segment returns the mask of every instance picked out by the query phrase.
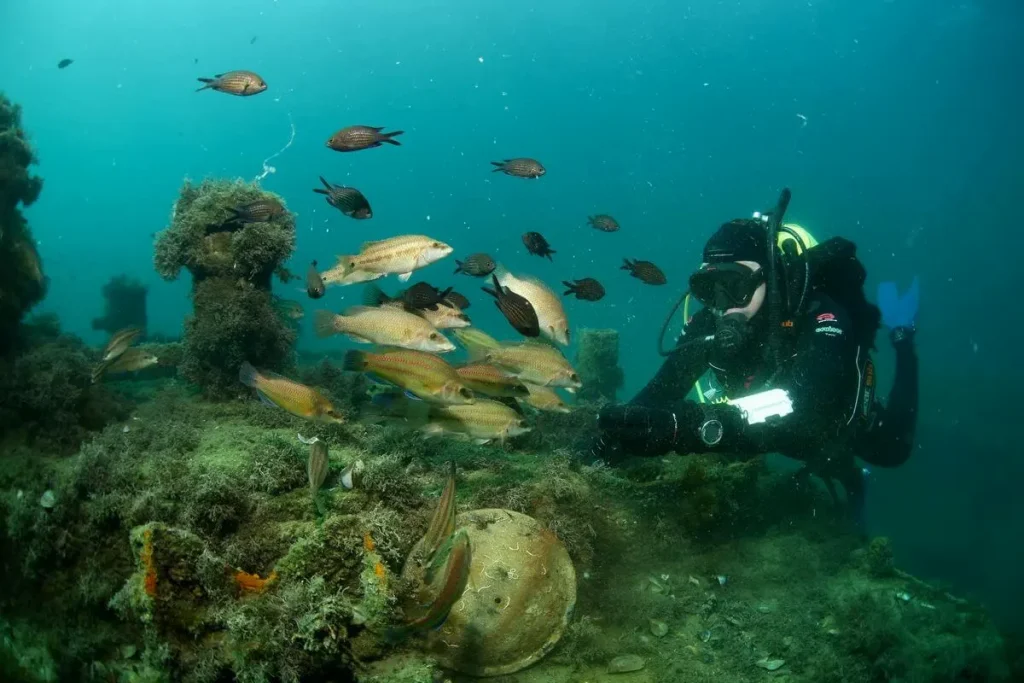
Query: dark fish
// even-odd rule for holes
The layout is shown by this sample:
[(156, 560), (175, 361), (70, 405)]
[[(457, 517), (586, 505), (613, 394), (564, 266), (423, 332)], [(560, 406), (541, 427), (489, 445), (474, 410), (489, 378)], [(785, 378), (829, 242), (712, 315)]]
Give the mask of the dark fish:
[(530, 301), (518, 294), (500, 285), (497, 276), (492, 275), (494, 288), (482, 287), (483, 291), (495, 297), (495, 304), (511, 325), (521, 334), (527, 337), (537, 337), (541, 333), (537, 314)]
[(268, 87), (266, 82), (257, 74), (251, 71), (237, 70), (220, 74), (216, 74), (214, 78), (197, 78), (205, 85), (195, 91), (198, 92), (206, 89), (210, 89), (238, 96), (251, 96), (264, 92)]
[(437, 310), (438, 306), (451, 291), (450, 287), (442, 291), (425, 282), (419, 282), (406, 289), (399, 295), (404, 307), (408, 310)]
[(490, 162), (496, 167), (493, 172), (502, 172), (508, 175), (517, 177), (534, 179), (545, 175), (546, 170), (540, 162), (534, 159), (528, 158), (514, 158), (512, 159), (506, 159), (500, 162)]
[(544, 237), (538, 232), (528, 232), (522, 235), (522, 240), (529, 253), (553, 260), (551, 256), (555, 251), (550, 248), (550, 245)]
[(451, 305), (461, 310), (464, 310), (469, 308), (471, 304), (467, 297), (458, 292), (449, 290), (448, 294), (444, 297), (443, 302)]
[(258, 36), (253, 36), (250, 41), (250, 44), (254, 44), (257, 40)]
[(326, 189), (318, 188), (313, 189), (315, 193), (326, 195), (327, 202), (347, 216), (357, 219), (367, 219), (372, 218), (372, 211), (369, 203), (365, 196), (357, 189), (338, 185), (331, 184), (321, 176), (320, 179)]
[(378, 147), (383, 143), (399, 146), (402, 144), (392, 138), (401, 134), (405, 131), (396, 131), (388, 133), (383, 133), (383, 127), (373, 127), (361, 125), (356, 125), (344, 128), (338, 131), (327, 140), (326, 146), (336, 151), (345, 152), (355, 151)]
[(603, 232), (614, 232), (619, 230), (620, 226), (613, 216), (601, 214), (602, 215), (590, 216), (588, 218), (588, 222), (591, 227)]
[(605, 289), (596, 279), (587, 277), (573, 281), (563, 281), (563, 283), (568, 289), (562, 296), (573, 294), (578, 300), (593, 301), (597, 301), (603, 298), (605, 294)]
[(198, 64), (199, 61), (197, 57), (195, 58), (194, 59), (194, 64)]
[(246, 224), (268, 222), (286, 213), (282, 204), (271, 199), (254, 201), (236, 208), (230, 208), (232, 215), (226, 223)]
[(308, 270), (306, 280), (307, 293), (310, 298), (315, 299), (321, 298), (325, 292), (325, 285), (317, 269), (317, 261), (313, 260)]
[(59, 61), (57, 65), (58, 69), (63, 69), (71, 65), (74, 60), (66, 58)]
[(455, 273), (462, 273), (476, 277), (485, 277), (491, 274), (496, 268), (496, 264), (492, 257), (484, 253), (474, 253), (469, 256), (463, 261), (456, 260), (457, 267)]
[(629, 271), (631, 275), (650, 285), (664, 285), (667, 281), (665, 275), (658, 266), (648, 261), (634, 260), (624, 259), (624, 264), (619, 268)]

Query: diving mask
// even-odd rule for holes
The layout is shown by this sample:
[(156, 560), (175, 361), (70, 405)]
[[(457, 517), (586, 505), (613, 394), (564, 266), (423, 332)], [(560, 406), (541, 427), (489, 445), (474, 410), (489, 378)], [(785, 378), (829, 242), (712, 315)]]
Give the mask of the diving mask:
[(763, 268), (753, 270), (741, 264), (729, 262), (716, 264), (706, 264), (691, 276), (689, 282), (691, 294), (706, 307), (721, 312), (735, 308), (743, 308), (750, 303), (759, 286), (766, 282)]

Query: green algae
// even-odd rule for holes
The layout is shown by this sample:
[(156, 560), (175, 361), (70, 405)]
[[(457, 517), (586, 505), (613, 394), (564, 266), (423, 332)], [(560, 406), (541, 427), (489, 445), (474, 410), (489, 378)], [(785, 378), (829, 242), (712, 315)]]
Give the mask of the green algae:
[[(380, 635), (396, 618), (402, 561), (428, 525), (450, 458), (458, 464), (457, 508), (504, 507), (529, 514), (556, 533), (569, 549), (580, 578), (576, 616), (561, 644), (534, 668), (516, 675), (518, 681), (603, 680), (608, 660), (633, 653), (647, 660), (638, 680), (764, 680), (761, 658), (786, 660), (777, 673), (788, 681), (937, 680), (1008, 680), (1006, 645), (987, 617), (973, 605), (913, 580), (893, 567), (884, 542), (865, 543), (831, 508), (826, 495), (795, 491), (790, 477), (760, 463), (743, 464), (716, 457), (650, 459), (619, 470), (581, 465), (569, 452), (537, 447), (551, 437), (492, 446), (433, 440), (382, 425), (312, 425), (250, 400), (212, 403), (168, 382), (167, 388), (150, 395), (125, 422), (109, 426), (71, 458), (42, 459), (14, 452), (0, 460), (0, 547), (4, 555), (0, 579), (17, 590), (0, 594), (0, 609), (21, 634), (14, 645), (0, 650), (0, 662), (18, 661), (30, 651), (66, 681), (94, 671), (118, 680), (258, 681), (299, 680), (428, 681), (437, 673), (413, 640), (394, 650)], [(315, 507), (305, 477), (306, 447), (295, 434), (323, 438), (329, 447), (331, 471)], [(354, 490), (339, 486), (339, 470), (359, 458), (367, 465)], [(155, 593), (146, 592), (145, 531), (151, 531)], [(54, 489), (58, 503), (51, 511), (37, 505), (44, 487)], [(563, 415), (560, 429), (587, 429), (586, 419)], [(666, 622), (669, 635), (655, 639), (649, 632), (650, 618)]]

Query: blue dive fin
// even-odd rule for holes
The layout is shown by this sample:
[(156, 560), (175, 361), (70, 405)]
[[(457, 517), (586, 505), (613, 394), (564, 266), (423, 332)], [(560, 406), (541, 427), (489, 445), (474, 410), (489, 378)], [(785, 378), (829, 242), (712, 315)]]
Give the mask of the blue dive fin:
[(907, 292), (900, 297), (897, 286), (894, 282), (884, 282), (879, 284), (877, 293), (878, 305), (881, 311), (883, 323), (891, 329), (899, 327), (913, 327), (918, 310), (919, 296), (919, 278), (915, 276)]

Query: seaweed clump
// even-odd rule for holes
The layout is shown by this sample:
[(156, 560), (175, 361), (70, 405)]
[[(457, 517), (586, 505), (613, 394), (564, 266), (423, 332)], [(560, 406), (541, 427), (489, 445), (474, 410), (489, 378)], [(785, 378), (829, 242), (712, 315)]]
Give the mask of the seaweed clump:
[(103, 286), (102, 293), (105, 303), (104, 316), (92, 320), (92, 329), (105, 331), (112, 334), (124, 328), (137, 327), (142, 330), (146, 330), (147, 324), (146, 300), (147, 288), (139, 282), (123, 274), (114, 277)]
[[(29, 168), (35, 161), (35, 154), (21, 126), (21, 109), (0, 93), (0, 330), (13, 330), (27, 311), (45, 296), (46, 282), (40, 258), (27, 223), (19, 209), (19, 204), (27, 207), (37, 199), (42, 187), (42, 179), (29, 173)], [(0, 338), (0, 353), (8, 347), (13, 335), (4, 333)]]
[(256, 201), (284, 202), (281, 198), (242, 181), (207, 180), (197, 185), (186, 181), (174, 208), (171, 225), (157, 236), (154, 261), (157, 272), (166, 280), (176, 279), (182, 267), (190, 271), (193, 279), (192, 295), (194, 314), (185, 323), (183, 358), (178, 370), (184, 378), (200, 386), (209, 398), (228, 398), (238, 393), (237, 369), (246, 359), (260, 368), (283, 370), (291, 364), (296, 333), (276, 311), (271, 291), (274, 273), (285, 283), (293, 276), (282, 266), (295, 248), (294, 218), (287, 212), (271, 221), (241, 225), (228, 223), (234, 208)]
[(53, 452), (73, 452), (90, 432), (98, 431), (112, 421), (126, 417), (128, 405), (102, 385), (92, 383), (91, 374), (95, 359), (91, 350), (78, 337), (61, 333), (56, 317), (43, 317), (22, 325), (17, 336), (17, 351), (0, 359), (0, 433), (7, 435), (20, 435), (23, 440), (41, 450)]

